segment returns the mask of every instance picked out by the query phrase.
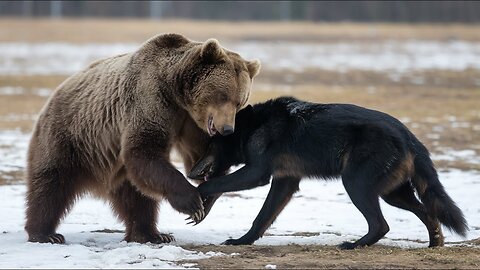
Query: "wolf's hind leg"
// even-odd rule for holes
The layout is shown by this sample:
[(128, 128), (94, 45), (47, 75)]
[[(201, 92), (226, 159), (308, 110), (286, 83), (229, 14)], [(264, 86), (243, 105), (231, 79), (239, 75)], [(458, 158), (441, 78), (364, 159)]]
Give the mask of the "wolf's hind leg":
[(247, 245), (251, 244), (261, 237), (274, 221), (291, 199), (293, 194), (298, 191), (300, 178), (292, 177), (283, 177), (281, 178), (274, 178), (272, 182), (271, 187), (265, 202), (260, 212), (254, 221), (250, 230), (243, 236), (237, 239), (229, 239), (222, 244), (231, 245)]
[(389, 227), (382, 214), (379, 203), (379, 196), (369, 183), (370, 183), (371, 179), (367, 179), (368, 174), (364, 174), (356, 172), (345, 175), (342, 176), (342, 180), (346, 190), (353, 203), (363, 215), (367, 221), (369, 229), (367, 234), (355, 242), (345, 242), (338, 246), (342, 249), (354, 249), (354, 248), (372, 245), (382, 238), (389, 230)]
[(444, 242), (444, 238), (442, 232), (440, 224), (436, 219), (427, 213), (426, 209), (422, 203), (416, 198), (414, 190), (410, 183), (411, 182), (406, 182), (388, 194), (381, 196), (387, 203), (391, 205), (405, 210), (410, 211), (416, 215), (425, 225), (428, 231), (430, 240), (429, 247), (443, 246)]

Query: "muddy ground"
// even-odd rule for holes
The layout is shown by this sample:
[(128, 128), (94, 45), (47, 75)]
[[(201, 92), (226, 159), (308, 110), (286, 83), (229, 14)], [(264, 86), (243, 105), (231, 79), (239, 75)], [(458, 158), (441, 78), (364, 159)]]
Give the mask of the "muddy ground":
[(480, 239), (466, 245), (435, 248), (405, 249), (394, 247), (375, 245), (371, 247), (346, 251), (340, 250), (333, 246), (323, 246), (311, 245), (305, 246), (297, 245), (275, 246), (215, 246), (211, 245), (205, 246), (186, 246), (187, 249), (205, 252), (212, 251), (223, 253), (227, 256), (218, 256), (203, 260), (184, 262), (185, 263), (194, 263), (202, 269), (213, 268), (237, 269), (241, 268), (260, 269), (265, 269), (267, 265), (276, 265), (276, 269), (287, 269), (291, 268), (304, 269), (394, 269), (480, 269)]

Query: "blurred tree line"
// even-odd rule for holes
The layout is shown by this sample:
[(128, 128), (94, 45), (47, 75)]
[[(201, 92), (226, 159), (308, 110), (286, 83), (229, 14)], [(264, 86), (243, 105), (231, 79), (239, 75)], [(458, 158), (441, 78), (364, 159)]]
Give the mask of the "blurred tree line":
[(370, 22), (374, 21), (397, 22), (480, 22), (480, 2), (476, 1), (93, 1), (77, 0), (75, 1), (0, 1), (0, 16), (47, 17), (128, 17), (161, 19), (175, 18), (221, 20), (299, 20), (322, 21), (349, 21)]

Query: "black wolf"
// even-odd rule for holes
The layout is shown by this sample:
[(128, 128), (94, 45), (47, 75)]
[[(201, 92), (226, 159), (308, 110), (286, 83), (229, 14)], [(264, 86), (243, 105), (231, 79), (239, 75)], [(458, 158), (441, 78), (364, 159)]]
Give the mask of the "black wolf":
[[(384, 113), (348, 104), (318, 104), (301, 101), (290, 97), (282, 97), (242, 109), (236, 116), (236, 130), (234, 134), (225, 137), (219, 136), (213, 137), (206, 155), (197, 163), (189, 174), (191, 178), (203, 177), (227, 170), (231, 165), (246, 164), (242, 168), (231, 174), (210, 179), (199, 186), (199, 191), (204, 198), (220, 193), (249, 189), (268, 184), (272, 177), (272, 185), (263, 207), (247, 233), (238, 239), (229, 239), (224, 243), (234, 245), (251, 244), (263, 235), (298, 189), (300, 180), (304, 177), (332, 178), (340, 176), (349, 197), (368, 222), (368, 233), (354, 243), (346, 242), (339, 246), (343, 249), (351, 249), (374, 244), (389, 231), (389, 227), (382, 214), (379, 204), (379, 196), (390, 205), (413, 212), (425, 225), (429, 234), (429, 247), (442, 246), (444, 241), (440, 223), (464, 237), (468, 228), (466, 221), (461, 211), (447, 194), (438, 179), (437, 173), (426, 148), (400, 121)], [(416, 198), (415, 192), (421, 201)], [(202, 220), (193, 220), (197, 223)]]

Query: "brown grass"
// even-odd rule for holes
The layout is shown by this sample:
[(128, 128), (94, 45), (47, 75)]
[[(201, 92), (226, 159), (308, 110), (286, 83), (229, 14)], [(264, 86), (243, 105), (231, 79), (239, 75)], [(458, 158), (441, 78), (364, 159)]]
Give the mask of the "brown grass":
[(359, 41), (363, 40), (368, 41), (380, 39), (436, 39), (440, 40), (459, 39), (476, 41), (480, 40), (479, 25), (442, 24), (379, 24), (357, 23), (323, 23), (301, 22), (224, 22), (176, 20), (166, 20), (160, 21), (146, 20), (64, 19), (60, 20), (44, 19), (17, 19), (1, 18), (0, 23), (0, 41), (49, 42), (61, 41), (68, 42), (141, 42), (158, 33), (171, 32), (181, 33), (193, 39), (204, 40), (213, 36), (221, 40), (238, 40), (242, 39), (273, 40), (322, 41), (354, 40)]
[(28, 89), (37, 88), (45, 88), (54, 89), (62, 82), (66, 79), (66, 76), (60, 75), (50, 75), (46, 76), (40, 75), (36, 76), (24, 75), (8, 76), (10, 75), (0, 75), (0, 87), (4, 86), (19, 87)]
[[(434, 70), (418, 71), (405, 74), (395, 74), (395, 80), (392, 79), (393, 74), (388, 72), (381, 72), (358, 70), (352, 70), (344, 72), (340, 72), (332, 70), (311, 69), (306, 69), (299, 72), (290, 72), (282, 70), (275, 70), (263, 68), (258, 78), (256, 78), (256, 82), (268, 84), (273, 83), (286, 86), (303, 84), (336, 86), (340, 87), (345, 86), (358, 86), (385, 87), (400, 87), (412, 89), (421, 88), (426, 86), (431, 89), (439, 88), (448, 89), (480, 89), (480, 70), (470, 69), (461, 71), (443, 70)], [(421, 83), (416, 82), (421, 79)]]
[[(15, 95), (11, 96), (0, 96), (0, 130), (5, 129), (15, 129), (19, 128), (22, 132), (30, 132), (33, 127), (33, 118), (38, 114), (45, 102), (47, 98), (33, 95)], [(21, 119), (17, 119), (18, 116)]]

